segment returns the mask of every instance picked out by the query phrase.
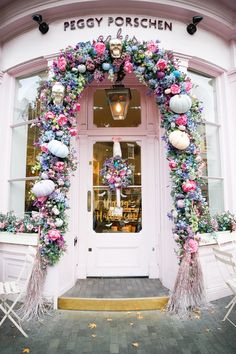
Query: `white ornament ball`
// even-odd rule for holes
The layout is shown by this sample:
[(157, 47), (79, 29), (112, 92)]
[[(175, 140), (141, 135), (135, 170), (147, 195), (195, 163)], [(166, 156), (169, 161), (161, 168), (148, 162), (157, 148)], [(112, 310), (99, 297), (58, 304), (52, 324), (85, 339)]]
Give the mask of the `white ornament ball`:
[(67, 146), (61, 142), (57, 140), (51, 140), (48, 144), (47, 148), (52, 154), (58, 157), (63, 158), (67, 157), (69, 153), (69, 150)]
[(192, 105), (192, 101), (190, 97), (186, 94), (178, 94), (180, 95), (175, 95), (172, 97), (171, 98), (169, 103), (170, 109), (174, 112), (179, 114), (184, 113), (185, 113), (190, 109)]
[(57, 227), (61, 227), (63, 224), (64, 223), (62, 219), (58, 218), (56, 218), (55, 223), (56, 228)]
[(79, 73), (85, 73), (86, 71), (86, 66), (84, 64), (80, 64), (79, 66), (78, 64), (78, 69)]
[(187, 133), (179, 130), (174, 130), (176, 131), (171, 132), (169, 136), (169, 141), (173, 147), (174, 147), (180, 150), (184, 150), (189, 146), (190, 142), (190, 140)]
[(179, 130), (184, 131), (186, 130), (186, 127), (183, 125), (179, 125), (178, 128)]
[(54, 190), (55, 189), (55, 185), (53, 181), (49, 180), (41, 180), (43, 181), (36, 182), (32, 189), (32, 193), (38, 198), (40, 197), (44, 197), (50, 195)]
[(47, 180), (48, 178), (48, 174), (46, 172), (42, 172), (41, 174), (41, 178), (44, 180)]

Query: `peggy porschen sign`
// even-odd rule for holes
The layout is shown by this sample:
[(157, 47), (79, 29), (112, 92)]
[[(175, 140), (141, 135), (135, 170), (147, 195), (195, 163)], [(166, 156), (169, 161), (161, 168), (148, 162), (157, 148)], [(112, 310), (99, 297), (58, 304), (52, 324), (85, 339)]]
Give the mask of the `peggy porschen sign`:
[(67, 21), (64, 22), (64, 31), (69, 31), (80, 30), (86, 28), (100, 28), (100, 29), (104, 26), (112, 27), (125, 28), (133, 28), (156, 29), (161, 31), (165, 30), (172, 31), (172, 22), (167, 21), (162, 19), (158, 19), (149, 17), (129, 17), (123, 16), (111, 17), (113, 16), (103, 17), (98, 16), (96, 17), (80, 18)]

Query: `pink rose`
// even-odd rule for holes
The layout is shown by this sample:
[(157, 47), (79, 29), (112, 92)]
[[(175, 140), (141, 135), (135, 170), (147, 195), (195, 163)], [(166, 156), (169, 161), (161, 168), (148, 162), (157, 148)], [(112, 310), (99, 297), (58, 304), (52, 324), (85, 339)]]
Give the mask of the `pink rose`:
[(42, 152), (48, 152), (48, 150), (47, 145), (49, 145), (45, 143), (41, 145), (40, 148)]
[(55, 118), (55, 114), (52, 112), (50, 111), (45, 114), (45, 119), (47, 120), (54, 119)]
[(178, 116), (178, 117), (175, 122), (176, 122), (176, 124), (180, 125), (184, 125), (184, 127), (187, 123), (187, 116), (185, 114)]
[(187, 168), (187, 164), (186, 163), (182, 163), (181, 166), (182, 170), (184, 170), (184, 172)]
[(66, 69), (66, 65), (67, 63), (65, 58), (64, 57), (60, 57), (57, 62), (57, 63), (58, 68), (62, 71), (65, 71)]
[(177, 200), (177, 204), (176, 202), (178, 208), (184, 208), (185, 206), (185, 201), (182, 199)]
[(193, 180), (188, 180), (182, 184), (182, 190), (187, 193), (187, 192), (194, 191), (196, 190), (196, 186), (197, 186), (195, 181)]
[(104, 43), (102, 42), (97, 42), (96, 44), (95, 42), (94, 48), (97, 53), (97, 54), (101, 55), (104, 54), (104, 53), (106, 49), (106, 47)]
[(156, 62), (156, 66), (158, 69), (164, 71), (162, 70), (166, 69), (167, 65), (167, 62), (163, 59), (159, 59), (157, 63)]
[(77, 134), (77, 130), (73, 128), (69, 128), (69, 132), (71, 136), (76, 136)]
[(177, 167), (177, 163), (173, 160), (169, 161), (169, 166), (172, 170), (173, 169)]
[(130, 73), (132, 73), (133, 69), (133, 66), (131, 62), (127, 61), (126, 61), (124, 65), (124, 68), (125, 72)]
[(38, 202), (43, 203), (47, 200), (47, 196), (42, 196), (44, 197), (38, 197), (37, 200)]
[(48, 236), (50, 240), (55, 241), (61, 237), (60, 231), (59, 231), (56, 229), (52, 229), (48, 231)]
[(176, 84), (172, 84), (170, 88), (172, 94), (176, 94), (180, 93), (180, 86)]
[(58, 172), (64, 171), (63, 170), (65, 166), (64, 162), (58, 161), (57, 163), (56, 161), (55, 168)]
[(20, 227), (19, 225), (16, 231), (19, 232), (24, 232), (24, 224), (20, 224)]
[(75, 109), (79, 112), (81, 108), (81, 105), (78, 103), (75, 104)]
[(193, 239), (189, 239), (189, 240), (185, 242), (184, 249), (188, 252), (192, 253), (196, 253), (198, 249), (198, 243), (197, 241)]
[(66, 116), (64, 114), (60, 114), (58, 118), (57, 119), (57, 123), (61, 126), (65, 125), (66, 124), (68, 120)]
[(151, 41), (147, 43), (147, 49), (153, 53), (157, 51), (158, 47), (153, 41)]
[(192, 82), (190, 81), (186, 81), (185, 84), (185, 89), (188, 93), (192, 88)]

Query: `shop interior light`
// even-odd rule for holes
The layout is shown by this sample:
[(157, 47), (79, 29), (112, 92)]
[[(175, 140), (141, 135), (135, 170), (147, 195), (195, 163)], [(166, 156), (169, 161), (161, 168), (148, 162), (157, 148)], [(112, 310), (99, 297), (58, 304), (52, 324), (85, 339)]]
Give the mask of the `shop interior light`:
[(114, 85), (112, 89), (106, 89), (106, 94), (109, 104), (112, 116), (114, 120), (124, 120), (126, 117), (129, 105), (131, 98), (131, 92), (129, 88), (125, 88), (124, 85), (116, 84), (118, 85)]

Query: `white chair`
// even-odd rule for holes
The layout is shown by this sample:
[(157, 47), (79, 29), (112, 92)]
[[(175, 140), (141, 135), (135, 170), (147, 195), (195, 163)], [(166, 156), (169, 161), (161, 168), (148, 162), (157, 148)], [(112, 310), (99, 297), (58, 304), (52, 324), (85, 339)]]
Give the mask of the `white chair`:
[[(0, 282), (0, 308), (4, 315), (0, 322), (0, 328), (3, 324), (7, 317), (18, 329), (25, 337), (29, 337), (28, 336), (23, 329), (21, 325), (21, 319), (18, 315), (14, 310), (15, 306), (23, 297), (26, 291), (27, 287), (32, 271), (36, 253), (36, 249), (30, 246), (28, 246), (27, 252), (19, 275), (16, 281)], [(9, 297), (15, 294), (15, 298), (12, 303), (8, 302)]]
[(223, 264), (227, 271), (227, 277), (225, 271), (223, 277), (226, 283), (232, 292), (233, 293), (233, 297), (232, 299), (225, 308), (229, 309), (228, 310), (222, 321), (228, 320), (232, 325), (236, 327), (236, 325), (229, 317), (230, 314), (234, 307), (236, 303), (236, 264), (233, 258), (234, 258), (233, 254), (231, 252), (227, 251), (214, 247), (213, 246), (213, 250), (216, 260), (219, 262)]

